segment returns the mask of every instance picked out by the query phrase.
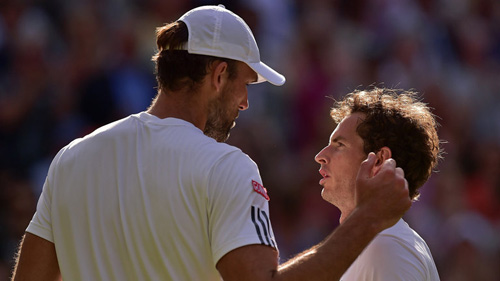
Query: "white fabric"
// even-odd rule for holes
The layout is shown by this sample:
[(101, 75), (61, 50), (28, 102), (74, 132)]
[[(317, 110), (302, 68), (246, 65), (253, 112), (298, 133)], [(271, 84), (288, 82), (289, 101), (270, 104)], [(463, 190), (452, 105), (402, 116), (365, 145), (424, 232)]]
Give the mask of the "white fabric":
[(233, 249), (250, 244), (265, 244), (275, 247), (274, 235), (269, 220), (268, 202), (262, 194), (255, 192), (252, 181), (262, 184), (257, 167), (251, 159), (237, 148), (214, 141), (189, 122), (173, 118), (161, 119), (143, 112), (105, 126), (85, 137), (74, 141), (60, 151), (53, 161), (37, 207), (37, 211), (26, 231), (54, 242), (62, 275), (65, 280), (221, 280), (215, 265), (220, 258)]
[(188, 42), (185, 48), (189, 53), (206, 55), (232, 59), (244, 62), (256, 72), (259, 76), (256, 83), (267, 81), (275, 85), (283, 85), (286, 78), (265, 64), (260, 59), (260, 52), (252, 32), (248, 26), (241, 17), (226, 9), (223, 5), (215, 6), (208, 5), (196, 8), (189, 11), (180, 17), (179, 20), (185, 23), (188, 29)]
[(439, 276), (430, 251), (424, 240), (412, 229), (408, 225), (405, 221), (401, 219), (394, 226), (383, 231), (370, 243), (346, 272), (340, 280), (345, 281), (425, 281), (439, 281)]

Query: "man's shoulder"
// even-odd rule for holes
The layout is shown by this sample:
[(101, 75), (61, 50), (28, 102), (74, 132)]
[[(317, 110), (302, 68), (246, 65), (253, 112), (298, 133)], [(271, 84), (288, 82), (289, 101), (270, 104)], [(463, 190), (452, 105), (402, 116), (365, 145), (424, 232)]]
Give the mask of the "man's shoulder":
[(386, 263), (390, 261), (396, 264), (408, 261), (413, 261), (410, 263), (417, 263), (417, 261), (423, 265), (427, 264), (428, 260), (432, 260), (431, 254), (426, 243), (422, 237), (408, 225), (402, 218), (397, 224), (390, 228), (389, 228), (377, 235), (370, 245), (366, 249), (366, 255), (376, 260)]
[(439, 280), (437, 279), (427, 279), (429, 272), (436, 271), (431, 255), (423, 239), (401, 219), (397, 224), (392, 227), (385, 230), (375, 237), (374, 239), (353, 264), (344, 276), (343, 280), (353, 280), (364, 279), (360, 276), (371, 276), (376, 273), (377, 277), (375, 280), (384, 280), (398, 278), (398, 280)]
[(174, 154), (183, 159), (183, 162), (190, 163), (196, 163), (195, 169), (209, 169), (215, 165), (234, 165), (237, 163), (254, 163), (250, 157), (239, 148), (230, 144), (219, 142), (212, 138), (204, 135), (202, 131), (191, 126), (177, 126), (171, 130), (162, 132), (163, 135), (156, 140), (154, 145), (159, 153), (164, 153), (164, 156), (171, 156)]
[(81, 137), (75, 139), (65, 146), (62, 150), (70, 150), (74, 151), (74, 150), (83, 146), (99, 146), (99, 142), (105, 139), (111, 135), (116, 135), (118, 131), (122, 131), (129, 127), (129, 123), (134, 119), (130, 116), (124, 118), (117, 120), (102, 126), (95, 129), (91, 132)]
[(214, 141), (209, 141), (199, 150), (199, 154), (201, 159), (205, 158), (213, 160), (213, 164), (225, 166), (239, 165), (243, 164), (255, 164), (252, 159), (239, 148), (225, 143), (221, 143)]
[(401, 218), (395, 225), (381, 232), (377, 237), (380, 243), (387, 243), (390, 241), (396, 242), (400, 244), (407, 244), (412, 247), (419, 244), (426, 244), (423, 238), (414, 230)]

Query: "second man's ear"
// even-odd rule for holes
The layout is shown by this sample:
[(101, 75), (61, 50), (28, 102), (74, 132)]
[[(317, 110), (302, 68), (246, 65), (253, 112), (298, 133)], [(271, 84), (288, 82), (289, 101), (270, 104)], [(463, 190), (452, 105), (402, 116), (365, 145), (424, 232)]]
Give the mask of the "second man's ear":
[(392, 158), (392, 154), (391, 149), (385, 146), (384, 146), (376, 153), (377, 159), (377, 164), (379, 164), (379, 160), (381, 165), (385, 160)]
[(384, 162), (392, 157), (392, 154), (391, 149), (385, 146), (381, 148), (376, 154), (377, 159), (376, 160), (375, 165), (373, 168), (372, 175), (374, 175), (378, 173)]

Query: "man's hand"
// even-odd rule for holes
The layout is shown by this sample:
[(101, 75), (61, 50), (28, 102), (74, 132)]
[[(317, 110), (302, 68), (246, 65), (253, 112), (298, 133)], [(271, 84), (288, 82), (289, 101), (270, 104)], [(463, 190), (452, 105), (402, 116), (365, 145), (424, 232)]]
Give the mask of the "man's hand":
[(395, 160), (391, 158), (384, 161), (379, 171), (373, 176), (372, 171), (376, 163), (376, 157), (374, 153), (369, 153), (367, 159), (363, 161), (358, 172), (356, 183), (356, 202), (358, 211), (363, 212), (368, 216), (372, 217), (372, 221), (376, 229), (382, 230), (392, 226), (398, 221), (411, 206), (411, 201), (409, 195), (408, 184), (404, 176), (404, 172), (401, 168), (397, 167)]

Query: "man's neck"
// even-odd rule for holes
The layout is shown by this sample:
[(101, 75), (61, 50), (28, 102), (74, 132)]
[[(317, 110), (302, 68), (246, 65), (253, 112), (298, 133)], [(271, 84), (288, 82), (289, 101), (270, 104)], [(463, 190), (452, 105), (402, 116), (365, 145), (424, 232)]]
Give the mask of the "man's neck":
[(341, 215), (339, 221), (340, 225), (341, 224), (345, 221), (344, 220), (348, 218), (352, 211), (352, 209), (348, 209), (342, 210), (341, 208)]
[(191, 123), (203, 131), (207, 120), (206, 108), (200, 101), (199, 99), (193, 98), (190, 99), (181, 97), (183, 94), (187, 95), (190, 93), (173, 93), (171, 94), (159, 93), (151, 106), (147, 111), (149, 113), (161, 119), (172, 117), (184, 120)]

